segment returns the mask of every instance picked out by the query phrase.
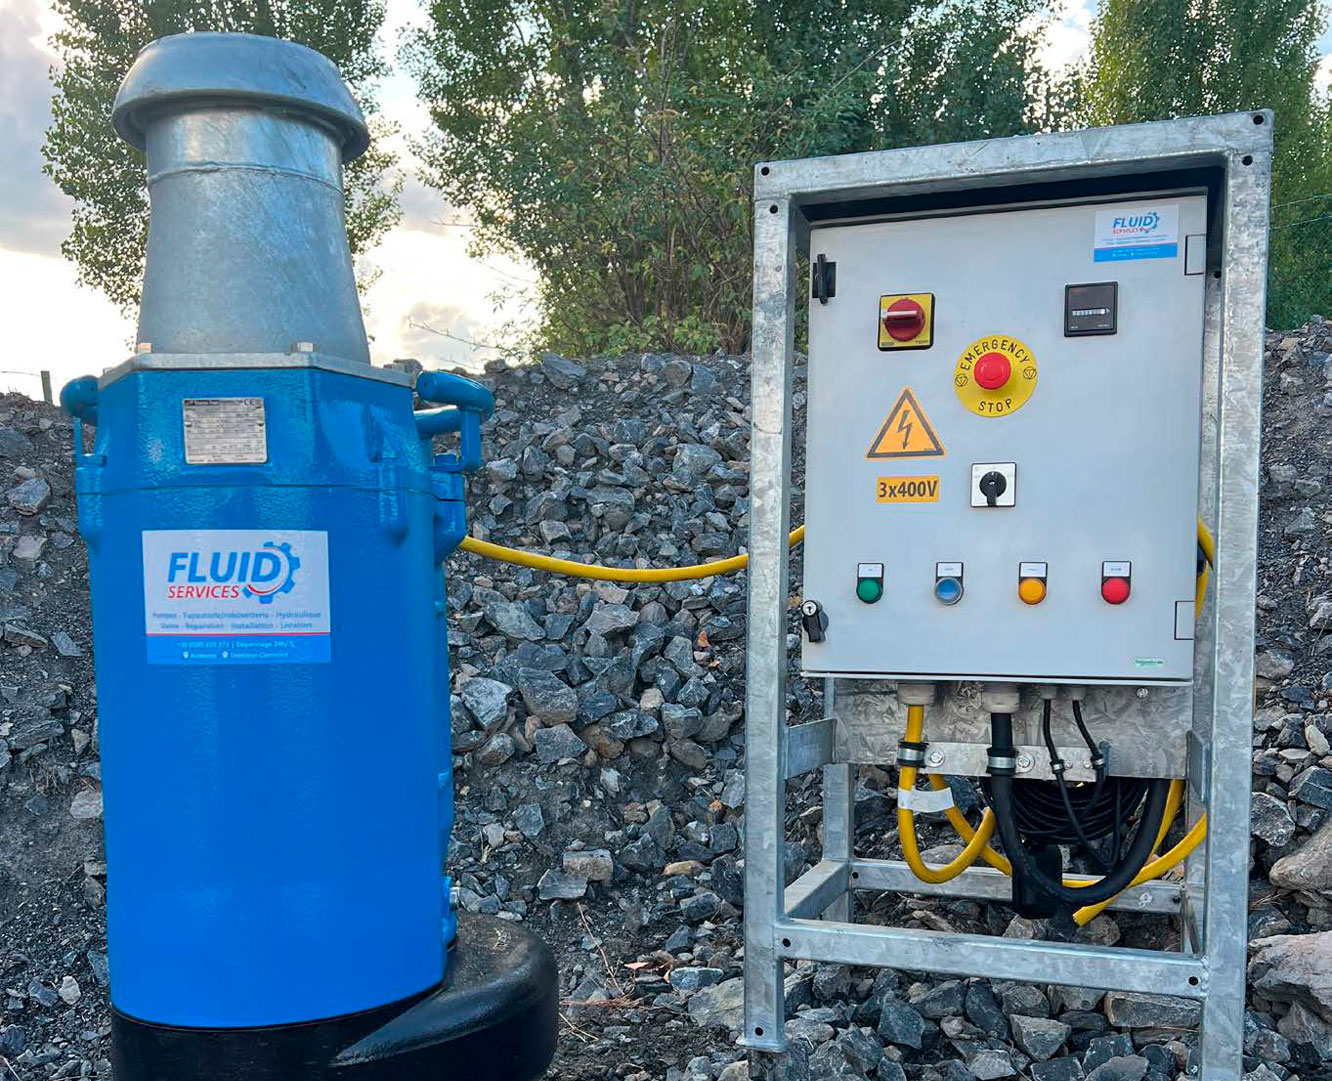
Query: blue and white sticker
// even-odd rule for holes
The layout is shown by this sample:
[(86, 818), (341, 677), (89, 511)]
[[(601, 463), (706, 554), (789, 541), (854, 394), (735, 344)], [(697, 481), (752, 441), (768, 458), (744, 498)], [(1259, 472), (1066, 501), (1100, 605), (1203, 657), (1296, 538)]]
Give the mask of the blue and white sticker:
[(236, 664), (325, 663), (330, 661), (330, 612), (327, 532), (321, 531), (270, 530), (159, 530), (142, 532), (147, 660), (150, 664)]
[(1146, 259), (1175, 258), (1179, 252), (1179, 204), (1129, 206), (1097, 211), (1095, 217), (1094, 262), (1110, 262)]

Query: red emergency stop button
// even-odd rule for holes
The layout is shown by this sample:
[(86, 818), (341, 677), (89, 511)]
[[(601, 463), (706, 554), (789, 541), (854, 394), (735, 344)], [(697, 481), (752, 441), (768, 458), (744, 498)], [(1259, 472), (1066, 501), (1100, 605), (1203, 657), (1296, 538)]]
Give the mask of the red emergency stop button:
[(977, 384), (988, 390), (997, 390), (1009, 381), (1012, 371), (1011, 362), (1005, 354), (998, 352), (988, 352), (977, 360), (974, 369), (974, 377)]
[(882, 319), (884, 329), (890, 337), (899, 342), (906, 342), (917, 338), (926, 326), (926, 314), (921, 304), (913, 299), (904, 297), (892, 303), (883, 314)]

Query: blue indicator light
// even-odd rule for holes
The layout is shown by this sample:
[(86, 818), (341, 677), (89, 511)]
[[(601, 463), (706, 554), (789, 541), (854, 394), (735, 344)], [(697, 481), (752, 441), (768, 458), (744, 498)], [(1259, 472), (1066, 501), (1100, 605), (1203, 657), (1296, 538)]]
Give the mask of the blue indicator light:
[(952, 605), (960, 601), (963, 594), (962, 582), (954, 577), (945, 577), (937, 579), (935, 586), (935, 593), (938, 600), (945, 605)]

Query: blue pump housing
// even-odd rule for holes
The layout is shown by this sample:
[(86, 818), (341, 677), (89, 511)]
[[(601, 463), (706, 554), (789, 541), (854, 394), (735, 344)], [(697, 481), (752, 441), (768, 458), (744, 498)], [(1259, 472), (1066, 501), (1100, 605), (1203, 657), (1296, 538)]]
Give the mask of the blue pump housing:
[[(76, 422), (76, 480), (80, 526), (89, 552), (108, 866), (107, 916), (113, 1003), (124, 1015), (160, 1024), (207, 1027), (263, 1026), (333, 1017), (405, 999), (440, 984), (454, 927), (443, 868), (453, 816), (444, 561), (465, 533), (462, 470), (479, 462), (480, 420), (494, 404), (487, 390), (467, 380), (432, 372), (422, 392), (455, 408), (414, 413), (411, 388), (370, 376), (311, 367), (197, 370), (142, 367), (103, 385), (79, 379), (61, 397), (76, 418), (98, 425), (90, 453)], [(262, 401), (266, 460), (244, 464), (187, 462), (186, 403), (201, 400)], [(458, 431), (460, 454), (432, 456), (431, 435)]]

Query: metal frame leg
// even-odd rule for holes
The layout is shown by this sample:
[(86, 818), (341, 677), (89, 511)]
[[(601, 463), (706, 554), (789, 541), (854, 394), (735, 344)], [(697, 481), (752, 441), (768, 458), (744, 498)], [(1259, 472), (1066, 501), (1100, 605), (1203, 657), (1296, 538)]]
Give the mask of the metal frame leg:
[(1259, 461), (1254, 451), (1260, 439), (1265, 282), (1270, 166), (1268, 154), (1228, 155), (1225, 196), (1228, 228), (1223, 250), (1222, 347), (1219, 399), (1219, 485), (1213, 653), (1214, 688), (1209, 754), (1206, 890), (1203, 902), (1203, 937), (1208, 976), (1201, 1035), (1202, 1081), (1238, 1081), (1242, 1074), (1247, 928), (1254, 656), (1250, 647), (1255, 631), (1254, 591), (1256, 576)]
[(754, 312), (751, 378), (753, 410), (751, 444), (751, 505), (746, 706), (745, 967), (744, 1045), (778, 1052), (785, 1047), (783, 963), (776, 947), (776, 924), (783, 917), (785, 817), (785, 763), (789, 499), (787, 493), (791, 454), (791, 411), (796, 245), (794, 214), (788, 198), (757, 201), (755, 208)]
[[(855, 813), (854, 795), (855, 767), (847, 763), (833, 763), (823, 767), (823, 859), (849, 866), (854, 857)], [(854, 892), (849, 889), (824, 912), (824, 918), (843, 923), (853, 922)], [(824, 718), (832, 718), (835, 714), (835, 680), (830, 677), (824, 679)]]

